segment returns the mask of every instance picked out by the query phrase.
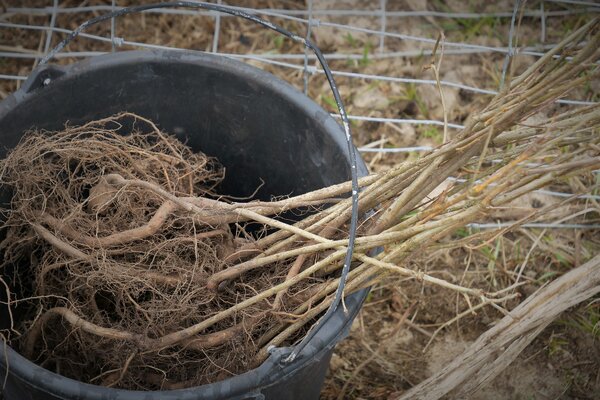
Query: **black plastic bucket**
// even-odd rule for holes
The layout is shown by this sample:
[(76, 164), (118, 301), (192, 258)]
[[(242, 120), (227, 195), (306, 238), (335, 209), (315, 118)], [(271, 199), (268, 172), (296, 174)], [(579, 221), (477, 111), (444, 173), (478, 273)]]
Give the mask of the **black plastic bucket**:
[[(217, 157), (227, 170), (223, 193), (239, 196), (249, 196), (264, 181), (258, 197), (267, 200), (273, 195), (298, 194), (350, 179), (350, 162), (343, 130), (328, 113), (288, 84), (263, 71), (225, 57), (185, 52), (159, 51), (131, 51), (96, 57), (64, 67), (46, 66), (32, 74), (21, 89), (0, 103), (0, 157), (17, 144), (25, 131), (34, 127), (52, 130), (63, 129), (65, 122), (79, 124), (125, 111), (137, 113), (156, 122), (161, 129), (175, 134), (195, 149)], [(9, 400), (40, 399), (146, 399), (318, 399), (334, 345), (345, 336), (366, 295), (366, 289), (346, 298), (347, 314), (340, 307), (292, 363), (281, 363), (290, 350), (286, 348), (275, 349), (263, 366), (220, 382), (188, 389), (148, 392), (121, 390), (81, 383), (46, 370), (25, 359), (4, 343), (0, 343), (0, 380), (5, 398)], [(0, 329), (8, 326), (7, 308), (0, 308)], [(363, 162), (358, 160), (359, 175), (368, 172)], [(6, 304), (5, 294), (1, 293), (0, 298)]]

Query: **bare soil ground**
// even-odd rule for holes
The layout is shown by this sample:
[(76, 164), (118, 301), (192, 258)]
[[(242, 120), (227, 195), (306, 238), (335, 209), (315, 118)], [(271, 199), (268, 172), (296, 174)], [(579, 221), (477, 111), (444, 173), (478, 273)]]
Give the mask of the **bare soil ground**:
[[(399, 395), (435, 372), (463, 350), (503, 315), (496, 309), (486, 308), (445, 326), (470, 305), (453, 292), (411, 280), (398, 280), (373, 288), (347, 339), (338, 344), (321, 398), (387, 399)], [(508, 369), (477, 395), (475, 399), (600, 399), (600, 299), (596, 298), (565, 314), (542, 333)], [(523, 275), (529, 283), (519, 289), (523, 298), (528, 296), (546, 282), (585, 262), (600, 249), (600, 238), (595, 231), (523, 229), (500, 237), (483, 247), (436, 251), (413, 261), (411, 267), (455, 282), (489, 289), (508, 286), (524, 263)], [(423, 70), (431, 58), (423, 53), (432, 45), (386, 36), (381, 54), (379, 36), (332, 27), (313, 26), (312, 37), (324, 52), (348, 55), (331, 61), (331, 69), (353, 73), (433, 80), (432, 70)], [(443, 120), (443, 110), (435, 85), (335, 76), (350, 115), (382, 118)], [(132, 41), (198, 50), (211, 50), (215, 25), (213, 17), (147, 14), (116, 20), (116, 36)], [(447, 41), (493, 46), (507, 46), (511, 17), (485, 17), (477, 18), (391, 17), (386, 20), (386, 31), (435, 39), (441, 29)], [(352, 121), (356, 146), (382, 147), (435, 146), (442, 141), (442, 127), (436, 125), (359, 121)], [(461, 83), (483, 89), (498, 90), (505, 55), (498, 53), (452, 54), (451, 48), (446, 46), (440, 74), (442, 80)], [(249, 23), (222, 17), (218, 52), (241, 54), (300, 54), (304, 49)], [(519, 46), (529, 46), (543, 51), (545, 45), (555, 43), (594, 15), (588, 12), (546, 18), (543, 36), (540, 17), (523, 17), (517, 36)], [(416, 1), (387, 1), (387, 11), (511, 12), (515, 4), (509, 0), (499, 2), (442, 0)], [(443, 90), (449, 121), (459, 124), (490, 99), (489, 95), (446, 86)], [(0, 50), (34, 55), (45, 50), (45, 32), (13, 28), (0, 28)], [(362, 153), (371, 171), (379, 171), (407, 159), (417, 157), (417, 153)], [(325, 108), (334, 112), (333, 101), (322, 74), (311, 74), (308, 79), (308, 95)], [(531, 207), (536, 208), (559, 201), (554, 197), (536, 194), (511, 209), (501, 211), (500, 219), (514, 219)], [(379, 9), (379, 2), (343, 0), (314, 0), (313, 9)], [(307, 9), (306, 1), (231, 0), (227, 4), (259, 8)], [(345, 17), (319, 16), (319, 20), (377, 30), (382, 29), (379, 17), (355, 16)], [(301, 90), (304, 84), (302, 70), (275, 66), (256, 61), (247, 61), (285, 79)], [(33, 59), (0, 58), (0, 74), (28, 75), (35, 63)], [(111, 44), (80, 38), (68, 47), (68, 51), (111, 51)], [(97, 13), (58, 14), (55, 26), (72, 29)], [(3, 15), (0, 19), (14, 23), (48, 25), (50, 16)], [(594, 82), (571, 97), (585, 100), (600, 101), (600, 82)], [(1, 0), (1, 6), (51, 5), (52, 1), (33, 0), (27, 1)], [(110, 5), (110, 1), (90, 0), (60, 1), (60, 7), (86, 5)], [(4, 98), (19, 87), (18, 81), (0, 80), (0, 97)], [(307, 25), (293, 21), (273, 18), (291, 31), (305, 34)], [(514, 62), (514, 73), (521, 71), (536, 59), (530, 55), (518, 55)], [(545, 11), (578, 10), (583, 6), (544, 2)], [(89, 33), (108, 36), (111, 26), (104, 24), (90, 29)], [(556, 207), (555, 220), (569, 215), (573, 210)], [(529, 10), (540, 10), (540, 1), (530, 1), (525, 7)], [(390, 52), (411, 52), (416, 55), (387, 57)], [(473, 234), (474, 230), (467, 229), (447, 241)], [(51, 43), (55, 44), (65, 35), (54, 32)], [(301, 66), (302, 60), (276, 60)], [(581, 190), (576, 182), (568, 182), (574, 192)], [(541, 119), (563, 106), (552, 106)], [(71, 63), (75, 58), (60, 58), (59, 63)], [(135, 2), (118, 0), (120, 6)], [(510, 310), (517, 303), (503, 305)]]

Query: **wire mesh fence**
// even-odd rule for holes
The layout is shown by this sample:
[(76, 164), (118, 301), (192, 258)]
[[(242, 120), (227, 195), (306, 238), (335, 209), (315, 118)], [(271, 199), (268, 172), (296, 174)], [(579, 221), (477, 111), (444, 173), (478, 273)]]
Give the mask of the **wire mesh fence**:
[[(436, 3), (420, 7), (419, 2), (373, 1), (327, 1), (311, 0), (274, 2), (257, 0), (223, 2), (274, 21), (298, 34), (313, 39), (321, 48), (339, 82), (344, 101), (350, 104), (349, 117), (359, 132), (356, 146), (368, 161), (375, 159), (389, 164), (415, 153), (430, 151), (436, 144), (418, 139), (409, 144), (402, 140), (389, 141), (390, 132), (409, 125), (429, 135), (446, 125), (439, 115), (423, 109), (439, 106), (439, 98), (421, 104), (416, 100), (418, 110), (413, 117), (407, 112), (393, 112), (379, 105), (374, 110), (369, 106), (378, 100), (371, 97), (358, 106), (356, 87), (369, 88), (382, 84), (393, 85), (387, 94), (375, 89), (374, 96), (395, 97), (395, 91), (405, 94), (435, 88), (436, 80), (402, 67), (406, 64), (419, 67), (433, 53), (439, 31), (452, 31), (452, 26), (458, 26), (458, 33), (489, 25), (488, 34), (496, 29), (494, 40), (483, 40), (475, 35), (450, 35), (443, 43), (443, 55), (449, 70), (461, 64), (491, 60), (487, 67), (497, 79), (465, 79), (465, 74), (447, 74), (439, 81), (444, 90), (453, 90), (469, 100), (456, 106), (479, 104), (498, 92), (502, 78), (499, 71), (508, 54), (525, 58), (524, 65), (544, 55), (560, 38), (561, 33), (549, 28), (562, 19), (584, 17), (600, 13), (600, 4), (589, 1), (547, 0), (527, 3), (521, 14), (521, 32), (516, 34), (508, 28), (517, 8), (511, 2), (492, 4), (480, 10), (453, 10)], [(152, 9), (139, 16), (128, 16), (110, 21), (83, 33), (75, 42), (53, 57), (53, 62), (66, 63), (111, 52), (134, 49), (210, 52), (244, 61), (267, 70), (285, 79), (332, 111), (331, 102), (325, 95), (323, 71), (314, 56), (297, 44), (286, 43), (250, 24), (238, 21), (226, 14), (210, 11), (181, 8)], [(0, 96), (4, 98), (17, 89), (47, 53), (77, 26), (89, 18), (130, 5), (128, 1), (110, 0), (89, 2), (50, 0), (6, 3), (0, 17)], [(597, 104), (598, 93), (591, 91), (557, 101), (560, 106), (576, 107)], [(560, 198), (579, 196), (583, 200), (600, 201), (600, 195), (547, 189), (539, 189), (538, 194)], [(594, 224), (572, 224), (541, 221), (526, 226), (544, 228), (599, 228)], [(446, 126), (452, 130), (462, 129), (469, 112), (456, 111)], [(483, 222), (471, 225), (473, 229), (497, 228), (510, 222), (495, 223)]]

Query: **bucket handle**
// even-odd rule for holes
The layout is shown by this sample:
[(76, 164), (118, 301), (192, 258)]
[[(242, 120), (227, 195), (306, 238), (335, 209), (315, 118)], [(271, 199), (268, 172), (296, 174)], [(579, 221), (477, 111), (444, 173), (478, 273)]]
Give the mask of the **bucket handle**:
[(224, 13), (239, 17), (256, 23), (264, 27), (275, 31), (286, 37), (303, 44), (307, 48), (313, 51), (322, 67), (331, 89), (342, 121), (342, 126), (344, 131), (351, 163), (352, 198), (351, 219), (349, 231), (349, 240), (339, 284), (333, 301), (323, 317), (318, 320), (311, 328), (305, 337), (294, 347), (289, 355), (282, 359), (282, 363), (289, 363), (295, 360), (307, 343), (317, 334), (320, 329), (331, 317), (341, 302), (352, 258), (355, 242), (358, 218), (358, 195), (359, 191), (357, 174), (356, 151), (353, 145), (349, 120), (336, 84), (328, 64), (319, 48), (308, 39), (290, 32), (278, 25), (268, 21), (237, 7), (226, 6), (203, 2), (181, 1), (173, 1), (146, 5), (127, 7), (95, 17), (85, 22), (75, 29), (63, 40), (59, 43), (45, 56), (41, 60), (39, 65), (44, 65), (84, 30), (93, 25), (120, 16), (156, 9), (180, 7), (206, 10)]

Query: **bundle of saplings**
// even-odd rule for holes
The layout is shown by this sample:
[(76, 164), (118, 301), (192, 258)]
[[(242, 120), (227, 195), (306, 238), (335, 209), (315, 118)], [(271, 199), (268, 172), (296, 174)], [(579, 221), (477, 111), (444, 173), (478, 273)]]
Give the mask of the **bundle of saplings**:
[[(3, 210), (2, 277), (12, 312), (9, 329), (2, 332), (4, 339), (22, 354), (43, 367), (84, 382), (129, 389), (148, 390), (180, 388), (218, 381), (254, 368), (265, 360), (270, 346), (292, 345), (302, 338), (333, 301), (348, 244), (348, 233), (352, 206), (350, 181), (293, 197), (265, 201), (233, 199), (217, 190), (226, 172), (216, 159), (193, 150), (148, 120), (130, 113), (124, 113), (57, 132), (30, 131), (0, 164), (0, 184), (12, 193), (12, 202)], [(507, 80), (503, 90), (482, 110), (469, 118), (464, 129), (421, 157), (359, 180), (358, 208), (360, 217), (352, 265), (345, 284), (345, 296), (396, 274), (457, 291), (477, 307), (518, 305), (518, 293), (506, 287), (490, 292), (464, 286), (410, 268), (411, 262), (432, 247), (455, 245), (442, 240), (471, 222), (484, 220), (499, 208), (538, 188), (561, 184), (569, 176), (593, 184), (592, 170), (600, 168), (600, 107), (562, 108), (551, 118), (534, 126), (521, 123), (569, 92), (598, 77), (600, 37), (596, 20), (576, 31), (517, 78)], [(491, 230), (463, 239), (474, 244), (490, 241), (499, 231)], [(548, 209), (539, 207), (511, 227), (542, 217)], [(459, 177), (433, 196), (429, 195), (451, 176)], [(289, 211), (300, 216), (298, 223), (280, 217)]]

